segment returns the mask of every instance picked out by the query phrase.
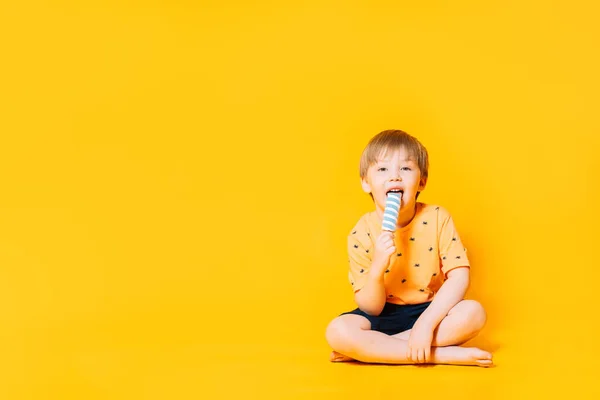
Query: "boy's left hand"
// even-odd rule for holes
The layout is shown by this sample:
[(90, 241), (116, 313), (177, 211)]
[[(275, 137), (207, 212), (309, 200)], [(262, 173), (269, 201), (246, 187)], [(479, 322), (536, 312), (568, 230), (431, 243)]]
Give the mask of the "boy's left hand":
[(434, 329), (424, 324), (419, 324), (418, 320), (411, 330), (410, 336), (408, 342), (408, 347), (406, 357), (416, 363), (429, 363), (431, 359), (431, 345), (433, 338)]

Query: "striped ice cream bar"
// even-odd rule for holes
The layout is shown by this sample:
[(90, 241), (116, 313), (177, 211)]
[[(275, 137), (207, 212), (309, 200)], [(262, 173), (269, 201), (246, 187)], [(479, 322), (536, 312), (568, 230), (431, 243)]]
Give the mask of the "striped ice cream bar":
[(389, 192), (387, 198), (384, 213), (383, 215), (382, 230), (385, 230), (394, 232), (396, 229), (399, 212), (401, 201), (401, 194), (399, 193)]

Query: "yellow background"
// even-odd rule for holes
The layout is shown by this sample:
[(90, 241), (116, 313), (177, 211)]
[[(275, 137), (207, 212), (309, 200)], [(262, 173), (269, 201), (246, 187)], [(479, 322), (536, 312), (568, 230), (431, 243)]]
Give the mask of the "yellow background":
[[(474, 398), (538, 398), (552, 394), (597, 398), (600, 390), (592, 380), (598, 354), (598, 200), (599, 101), (598, 8), (588, 1), (411, 2), (407, 1), (268, 2), (172, 1), (13, 1), (0, 5), (0, 134), (0, 399), (385, 398), (411, 396)], [(488, 324), (473, 344), (494, 352), (497, 368), (386, 366), (329, 363), (324, 331), (331, 318), (354, 307), (347, 277), (346, 234), (361, 215), (373, 209), (371, 198), (360, 190), (358, 175), (359, 154), (371, 137), (383, 129), (402, 129), (418, 137), (428, 148), (431, 160), (430, 181), (420, 200), (444, 205), (452, 213), (473, 265), (469, 297), (479, 300), (488, 312)]]

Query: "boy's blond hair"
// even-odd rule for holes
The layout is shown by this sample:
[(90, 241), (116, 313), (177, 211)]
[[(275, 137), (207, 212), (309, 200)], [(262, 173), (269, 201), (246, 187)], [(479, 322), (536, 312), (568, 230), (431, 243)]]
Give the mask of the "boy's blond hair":
[(385, 157), (389, 151), (395, 151), (404, 148), (410, 157), (415, 159), (420, 170), (422, 178), (428, 179), (428, 173), (429, 163), (427, 150), (416, 138), (401, 130), (385, 130), (373, 137), (368, 143), (361, 156), (360, 163), (360, 175), (361, 179), (366, 179), (368, 168), (375, 163), (382, 157)]

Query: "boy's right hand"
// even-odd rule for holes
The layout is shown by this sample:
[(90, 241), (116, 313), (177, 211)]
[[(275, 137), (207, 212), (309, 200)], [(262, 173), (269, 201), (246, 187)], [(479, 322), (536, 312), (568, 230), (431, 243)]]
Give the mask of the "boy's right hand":
[(377, 239), (375, 243), (374, 255), (371, 266), (371, 272), (377, 276), (382, 276), (389, 264), (391, 255), (396, 251), (394, 239), (394, 233), (389, 231), (384, 230)]

